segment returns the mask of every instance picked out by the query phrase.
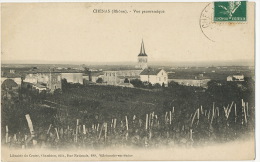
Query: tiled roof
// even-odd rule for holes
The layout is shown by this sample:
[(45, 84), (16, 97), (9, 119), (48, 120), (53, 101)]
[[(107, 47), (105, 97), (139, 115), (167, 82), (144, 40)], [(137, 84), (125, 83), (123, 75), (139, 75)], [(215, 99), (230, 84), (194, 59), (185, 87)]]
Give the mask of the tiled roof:
[(46, 86), (44, 86), (38, 83), (34, 84), (32, 84), (39, 88), (46, 88)]
[(148, 69), (144, 69), (140, 74), (141, 75), (156, 75), (163, 69), (156, 69), (146, 68)]
[(126, 79), (124, 78), (131, 79), (140, 78), (140, 76), (116, 76), (120, 79)]

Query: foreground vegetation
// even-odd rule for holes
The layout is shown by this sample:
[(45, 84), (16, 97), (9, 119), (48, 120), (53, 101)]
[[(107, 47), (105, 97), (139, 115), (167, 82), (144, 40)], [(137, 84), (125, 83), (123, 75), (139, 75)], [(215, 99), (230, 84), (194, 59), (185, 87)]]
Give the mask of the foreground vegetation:
[[(8, 126), (8, 137), (13, 140), (16, 135), (16, 141), (20, 141), (20, 145), (32, 146), (32, 141), (26, 141), (24, 135), (32, 136), (29, 130), (25, 115), (29, 114), (32, 120), (34, 130), (33, 139), (49, 144), (52, 147), (64, 147), (72, 145), (79, 147), (95, 147), (109, 145), (118, 145), (119, 140), (121, 145), (125, 145), (156, 146), (161, 143), (169, 144), (173, 141), (179, 144), (184, 143), (197, 144), (203, 141), (213, 140), (222, 142), (235, 139), (241, 135), (254, 130), (254, 81), (247, 78), (245, 82), (232, 82), (210, 81), (208, 84), (208, 89), (204, 89), (197, 87), (187, 87), (171, 82), (168, 87), (159, 87), (151, 89), (133, 88), (91, 85), (86, 86), (65, 84), (62, 91), (57, 91), (53, 94), (40, 93), (26, 89), (21, 89), (18, 97), (11, 100), (2, 97), (2, 132), (6, 132), (6, 126)], [(5, 139), (8, 144), (13, 144), (12, 140)], [(6, 134), (2, 133), (2, 139), (6, 138)], [(83, 132), (83, 124), (85, 128)], [(227, 117), (227, 110), (229, 113)]]

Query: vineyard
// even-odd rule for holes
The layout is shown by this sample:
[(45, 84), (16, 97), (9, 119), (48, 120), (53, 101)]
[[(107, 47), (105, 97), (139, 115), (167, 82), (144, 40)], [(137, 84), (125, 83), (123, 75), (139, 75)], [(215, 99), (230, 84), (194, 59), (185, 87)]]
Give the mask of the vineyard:
[(238, 139), (251, 134), (254, 130), (254, 118), (255, 114), (254, 99), (254, 92), (249, 83), (237, 86), (233, 85), (221, 85), (214, 83), (210, 83), (209, 87), (205, 92), (198, 88), (173, 85), (168, 88), (157, 90), (146, 90), (129, 88), (102, 86), (94, 86), (68, 85), (62, 93), (46, 94), (40, 94), (21, 89), (19, 97), (15, 100), (9, 100), (2, 97), (2, 140), (3, 145), (13, 148), (51, 148), (56, 149), (85, 148), (96, 149), (108, 147), (123, 147), (154, 148), (165, 146), (171, 147), (176, 146), (194, 147), (204, 145), (206, 145), (211, 142), (217, 142), (221, 143)]

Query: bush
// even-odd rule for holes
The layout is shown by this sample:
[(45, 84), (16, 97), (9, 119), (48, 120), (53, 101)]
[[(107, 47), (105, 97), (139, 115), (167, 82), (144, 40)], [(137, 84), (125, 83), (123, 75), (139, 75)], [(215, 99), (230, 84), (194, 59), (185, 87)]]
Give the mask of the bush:
[(127, 78), (125, 78), (124, 83), (129, 83), (129, 79)]
[(158, 83), (156, 83), (156, 85), (155, 83), (153, 87), (156, 88), (161, 88), (162, 86)]
[(135, 80), (131, 80), (130, 82), (134, 87), (138, 87), (141, 88), (139, 87), (144, 87), (144, 83), (139, 79), (133, 79)]
[(168, 87), (170, 88), (174, 88), (179, 86), (180, 85), (176, 82), (173, 81), (169, 82)]
[(98, 78), (96, 81), (96, 83), (103, 83), (103, 79), (102, 78)]

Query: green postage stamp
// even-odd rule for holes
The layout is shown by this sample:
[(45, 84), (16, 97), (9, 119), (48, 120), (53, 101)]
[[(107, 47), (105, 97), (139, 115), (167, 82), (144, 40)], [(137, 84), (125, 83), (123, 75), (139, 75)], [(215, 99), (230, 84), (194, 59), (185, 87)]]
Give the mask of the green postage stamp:
[(230, 1), (228, 2), (214, 2), (214, 21), (246, 21), (247, 19), (247, 2), (245, 1)]

